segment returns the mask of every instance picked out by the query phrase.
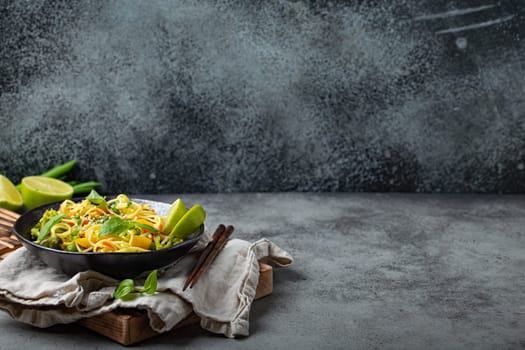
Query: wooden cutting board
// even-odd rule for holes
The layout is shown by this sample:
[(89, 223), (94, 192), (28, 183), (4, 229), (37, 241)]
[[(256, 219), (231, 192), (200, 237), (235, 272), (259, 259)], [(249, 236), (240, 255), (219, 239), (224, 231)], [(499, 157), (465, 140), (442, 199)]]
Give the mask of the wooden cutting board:
[[(82, 326), (109, 338), (123, 345), (131, 345), (155, 336), (159, 334), (149, 327), (149, 320), (145, 311), (136, 310), (118, 309), (112, 312), (78, 321), (77, 323)], [(273, 270), (271, 266), (260, 262), (260, 274), (255, 299), (259, 299), (272, 293), (273, 289)], [(200, 320), (197, 315), (191, 314), (174, 327), (170, 332), (175, 332), (179, 329), (186, 326), (198, 324)], [(19, 245), (5, 250), (5, 247), (0, 247), (0, 260), (19, 247)]]

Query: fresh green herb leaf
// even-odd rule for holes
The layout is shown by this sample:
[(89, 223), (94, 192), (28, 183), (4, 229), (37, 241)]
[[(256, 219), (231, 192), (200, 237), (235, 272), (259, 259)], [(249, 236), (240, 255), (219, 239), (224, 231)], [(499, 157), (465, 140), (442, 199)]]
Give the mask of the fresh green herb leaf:
[(155, 227), (145, 224), (136, 222), (132, 222), (133, 225), (138, 227), (142, 228), (151, 232), (160, 232)]
[(107, 201), (106, 203), (105, 197), (103, 197), (94, 190), (91, 190), (91, 192), (89, 194), (86, 198), (87, 199), (92, 203), (96, 205), (100, 206), (103, 208), (108, 208)]
[(157, 289), (157, 270), (153, 270), (147, 277), (144, 284), (144, 290), (147, 294), (151, 295), (155, 293)]
[(153, 295), (157, 289), (157, 270), (153, 270), (147, 277), (144, 284), (144, 287), (142, 288), (135, 287), (134, 281), (131, 279), (126, 279), (120, 282), (113, 295), (117, 299), (128, 299), (136, 294), (134, 293), (145, 293), (149, 295)]
[(48, 220), (38, 235), (38, 241), (40, 241), (44, 239), (48, 234), (52, 226), (59, 222), (65, 215), (63, 214), (59, 214), (55, 216)]
[(131, 200), (130, 202), (129, 200), (126, 205), (126, 208), (129, 208), (132, 204)]
[(126, 279), (122, 281), (121, 281), (119, 285), (115, 291), (113, 296), (117, 299), (123, 299), (127, 297), (127, 296), (135, 291), (134, 281), (131, 279)]
[(99, 238), (100, 237), (107, 235), (118, 235), (130, 229), (130, 227), (129, 223), (125, 221), (118, 217), (113, 217), (105, 222), (102, 226), (98, 234)]

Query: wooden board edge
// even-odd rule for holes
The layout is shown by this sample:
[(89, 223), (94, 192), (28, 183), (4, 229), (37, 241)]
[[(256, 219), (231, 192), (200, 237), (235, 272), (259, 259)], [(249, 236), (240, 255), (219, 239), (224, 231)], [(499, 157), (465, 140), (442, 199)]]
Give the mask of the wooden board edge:
[(259, 278), (255, 296), (255, 300), (256, 300), (269, 295), (273, 292), (273, 270), (272, 266), (264, 263), (259, 263)]
[(109, 313), (79, 320), (76, 323), (84, 327), (118, 342), (124, 345), (131, 344), (130, 342), (132, 338), (130, 334), (129, 321), (133, 316), (129, 315), (121, 314), (114, 312), (109, 312)]

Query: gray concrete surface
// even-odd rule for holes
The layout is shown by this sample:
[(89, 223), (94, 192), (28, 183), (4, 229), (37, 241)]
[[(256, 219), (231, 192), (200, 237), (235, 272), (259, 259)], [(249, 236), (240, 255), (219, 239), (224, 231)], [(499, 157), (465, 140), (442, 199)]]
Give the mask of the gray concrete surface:
[[(204, 349), (364, 349), (375, 348), (398, 349), (516, 349), (525, 347), (525, 196), (389, 194), (259, 194), (181, 195), (189, 203), (201, 203), (208, 211), (208, 226), (226, 223), (236, 225), (236, 237), (253, 240), (266, 236), (288, 250), (296, 260), (292, 267), (275, 271), (274, 294), (253, 304), (251, 316), (251, 335), (245, 339), (231, 340), (190, 327), (176, 334), (165, 334), (140, 344), (141, 348), (166, 349), (181, 348)], [(122, 348), (107, 339), (75, 325), (60, 326), (42, 330), (14, 322), (5, 314), (0, 314), (0, 349), (53, 349), (60, 348), (93, 349)], [(176, 195), (143, 196), (168, 202), (176, 199)]]

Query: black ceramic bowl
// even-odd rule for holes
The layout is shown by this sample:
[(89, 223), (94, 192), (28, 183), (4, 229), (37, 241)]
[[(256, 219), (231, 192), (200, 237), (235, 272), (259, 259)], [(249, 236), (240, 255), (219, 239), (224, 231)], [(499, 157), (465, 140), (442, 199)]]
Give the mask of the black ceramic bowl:
[[(47, 264), (68, 274), (73, 275), (82, 271), (93, 270), (117, 279), (132, 278), (144, 272), (170, 265), (183, 256), (197, 243), (204, 231), (204, 224), (199, 231), (192, 235), (183, 242), (175, 246), (157, 251), (134, 253), (120, 253), (112, 252), (88, 253), (63, 251), (38, 245), (31, 240), (31, 230), (40, 219), (45, 211), (50, 208), (58, 209), (61, 202), (57, 202), (30, 210), (19, 217), (14, 226), (14, 233), (28, 250)], [(132, 202), (147, 203), (161, 216), (167, 211), (170, 205), (165, 203), (139, 199), (131, 198)], [(84, 198), (75, 198), (75, 202)]]

